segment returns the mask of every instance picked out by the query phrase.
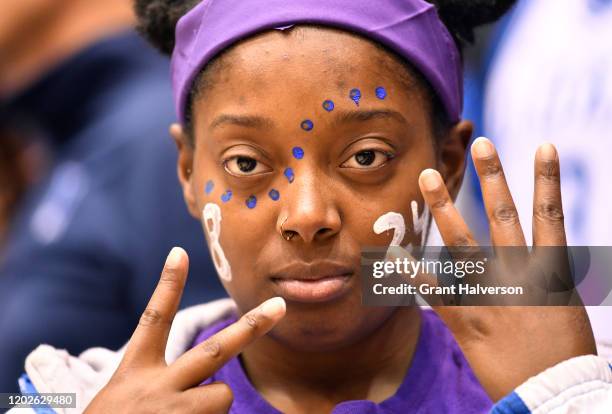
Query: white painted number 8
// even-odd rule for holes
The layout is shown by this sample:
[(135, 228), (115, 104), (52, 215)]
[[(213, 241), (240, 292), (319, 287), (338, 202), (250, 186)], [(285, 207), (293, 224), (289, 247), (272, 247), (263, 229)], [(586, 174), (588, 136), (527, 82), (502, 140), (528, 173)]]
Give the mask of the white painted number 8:
[(232, 275), (230, 265), (219, 242), (221, 229), (221, 211), (219, 206), (214, 203), (207, 203), (203, 210), (202, 217), (203, 225), (209, 236), (209, 247), (211, 251), (211, 255), (217, 272), (220, 278), (229, 282), (232, 278)]

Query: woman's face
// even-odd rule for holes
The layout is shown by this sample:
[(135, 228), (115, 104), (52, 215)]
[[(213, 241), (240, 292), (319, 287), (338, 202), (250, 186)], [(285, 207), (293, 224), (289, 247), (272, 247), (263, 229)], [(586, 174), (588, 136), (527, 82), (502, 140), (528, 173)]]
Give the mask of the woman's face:
[[(297, 349), (328, 350), (354, 343), (376, 329), (393, 313), (393, 308), (374, 308), (361, 306), (360, 249), (369, 246), (389, 246), (395, 231), (374, 232), (374, 222), (390, 211), (403, 215), (406, 231), (401, 244), (421, 244), (421, 234), (414, 231), (413, 219), (423, 219), (423, 201), (416, 181), (424, 168), (439, 169), (455, 193), (461, 181), (465, 147), (472, 129), (464, 122), (453, 128), (440, 146), (436, 147), (431, 125), (430, 104), (421, 85), (392, 56), (363, 39), (337, 30), (299, 27), (286, 31), (268, 32), (241, 43), (218, 60), (193, 106), (193, 148), (179, 128), (172, 129), (180, 149), (179, 174), (191, 214), (202, 220), (213, 258), (225, 287), (243, 312), (269, 298), (283, 295), (289, 308), (286, 316), (272, 333), (275, 338)], [(418, 203), (417, 215), (413, 214), (412, 202)]]

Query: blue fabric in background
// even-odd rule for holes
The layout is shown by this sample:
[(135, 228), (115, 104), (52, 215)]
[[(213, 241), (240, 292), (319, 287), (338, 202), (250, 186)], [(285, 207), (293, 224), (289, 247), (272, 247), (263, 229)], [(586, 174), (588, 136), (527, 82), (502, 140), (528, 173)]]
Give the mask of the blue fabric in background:
[(168, 134), (168, 126), (175, 120), (170, 89), (168, 61), (158, 54), (134, 33), (130, 32), (100, 42), (72, 57), (4, 106), (42, 131), (54, 150), (55, 162), (50, 177), (31, 191), (13, 224), (4, 262), (0, 268), (0, 392), (18, 392), (17, 379), (24, 370), (24, 359), (39, 343), (47, 343), (76, 355), (92, 345), (118, 349), (129, 338), (154, 288), (169, 250), (176, 245), (184, 247), (190, 255), (190, 273), (181, 306), (205, 302), (224, 295), (208, 253), (201, 225), (187, 213), (176, 175), (176, 150)]
[(492, 410), (490, 414), (530, 414), (531, 410), (528, 408), (524, 402), (516, 392), (512, 392), (496, 403)]

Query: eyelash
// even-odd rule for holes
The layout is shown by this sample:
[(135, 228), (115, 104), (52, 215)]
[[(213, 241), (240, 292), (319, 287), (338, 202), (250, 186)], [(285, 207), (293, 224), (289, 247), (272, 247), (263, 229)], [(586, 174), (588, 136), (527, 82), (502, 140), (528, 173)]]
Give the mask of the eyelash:
[[(395, 156), (392, 152), (375, 149), (364, 149), (355, 153), (340, 165), (341, 168), (351, 168), (361, 170), (375, 169), (383, 166), (395, 157)], [(252, 157), (239, 155), (225, 159), (223, 162), (224, 169), (231, 175), (239, 177), (248, 177), (266, 173), (266, 172), (271, 171), (271, 169), (261, 172), (255, 172), (260, 166), (266, 167), (268, 166)], [(365, 153), (374, 153), (374, 157), (373, 163), (377, 160), (377, 156), (381, 154), (386, 158), (380, 165), (372, 166), (369, 165), (365, 166), (346, 166), (345, 164), (349, 163), (352, 158)], [(255, 164), (252, 171), (247, 172), (239, 171), (238, 160), (240, 159), (247, 162), (254, 162)], [(236, 162), (236, 171), (232, 171), (230, 164), (232, 162)]]
[[(392, 152), (375, 149), (362, 149), (354, 154), (341, 164), (341, 168), (350, 168), (362, 170), (374, 169), (379, 168), (383, 166), (388, 162), (396, 156)], [(382, 154), (386, 159), (380, 165), (372, 166), (351, 167), (344, 165), (350, 162), (353, 158), (357, 157), (359, 154), (368, 153), (374, 153), (374, 159), (372, 162), (373, 164), (376, 160), (378, 154)], [(356, 162), (359, 163), (359, 161)]]
[[(233, 156), (223, 161), (223, 165), (225, 170), (231, 175), (241, 177), (245, 177), (257, 175), (267, 173), (265, 172), (271, 171), (268, 166), (268, 170), (261, 172), (252, 172), (257, 170), (259, 166), (267, 167), (265, 164), (252, 157), (248, 156), (240, 155), (236, 155), (238, 156)], [(239, 168), (237, 160), (242, 159), (245, 161), (254, 162), (255, 164), (252, 171), (247, 172), (241, 171), (232, 171), (229, 165), (232, 162), (236, 160), (237, 170), (240, 170), (240, 166)]]

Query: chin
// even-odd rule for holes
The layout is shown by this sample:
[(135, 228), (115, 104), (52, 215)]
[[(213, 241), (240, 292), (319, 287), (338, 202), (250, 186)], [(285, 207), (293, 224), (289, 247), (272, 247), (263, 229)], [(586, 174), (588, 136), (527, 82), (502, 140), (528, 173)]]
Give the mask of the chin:
[(309, 304), (287, 302), (287, 316), (270, 332), (270, 336), (284, 345), (296, 350), (306, 352), (326, 352), (335, 351), (356, 344), (365, 338), (382, 325), (393, 312), (393, 308), (374, 308), (362, 306), (359, 298), (349, 298), (339, 303), (331, 302), (327, 303)]

